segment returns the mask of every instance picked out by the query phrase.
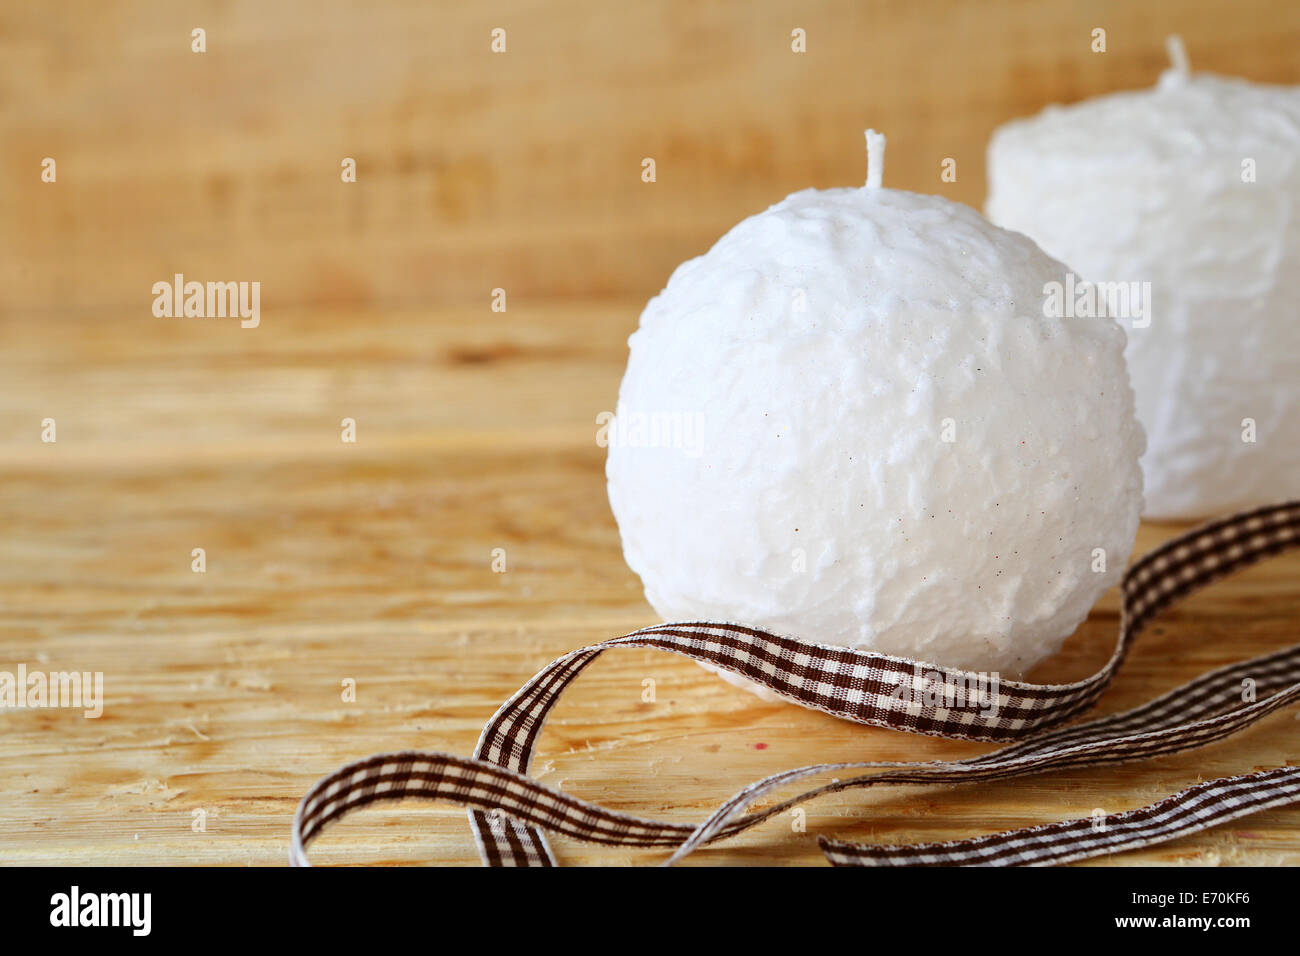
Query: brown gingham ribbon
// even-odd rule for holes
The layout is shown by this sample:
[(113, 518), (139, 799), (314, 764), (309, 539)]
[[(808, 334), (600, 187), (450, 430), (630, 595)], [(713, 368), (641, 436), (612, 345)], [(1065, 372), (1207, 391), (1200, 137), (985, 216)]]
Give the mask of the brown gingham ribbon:
[[(1079, 682), (1052, 686), (1002, 680), (990, 694), (995, 706), (951, 708), (926, 697), (929, 665), (877, 653), (816, 644), (737, 624), (714, 622), (663, 624), (573, 651), (546, 666), (503, 705), (485, 727), (473, 758), (428, 750), (381, 754), (345, 766), (319, 781), (302, 800), (294, 817), (290, 863), (307, 866), (306, 849), (327, 825), (368, 804), (414, 797), (445, 800), (466, 806), (482, 858), (490, 866), (547, 866), (556, 864), (543, 829), (598, 844), (672, 848), (669, 864), (707, 843), (723, 840), (822, 794), (881, 784), (962, 783), (1014, 777), (1051, 770), (1131, 761), (1196, 748), (1226, 738), (1300, 698), (1300, 645), (1213, 671), (1132, 710), (1063, 727), (1064, 723), (1096, 704), (1139, 633), (1160, 610), (1225, 575), (1300, 544), (1300, 501), (1290, 501), (1217, 520), (1171, 540), (1136, 561), (1123, 576), (1120, 632), (1113, 656), (1099, 672)], [(655, 647), (708, 663), (749, 679), (802, 706), (860, 723), (934, 736), (1014, 743), (981, 756), (952, 761), (832, 763), (797, 768), (759, 780), (735, 794), (696, 827), (616, 812), (543, 785), (526, 775), (544, 722), (562, 693), (588, 664), (607, 649), (620, 646)], [(1272, 807), (1300, 801), (1300, 766), (1206, 781), (1144, 808), (950, 842), (903, 845), (858, 845), (821, 838), (823, 852), (834, 865), (1050, 865), (1155, 844)], [(758, 811), (745, 812), (754, 802), (781, 788), (811, 776), (864, 770), (875, 772), (832, 781)], [(975, 686), (981, 675), (948, 670), (953, 680)]]

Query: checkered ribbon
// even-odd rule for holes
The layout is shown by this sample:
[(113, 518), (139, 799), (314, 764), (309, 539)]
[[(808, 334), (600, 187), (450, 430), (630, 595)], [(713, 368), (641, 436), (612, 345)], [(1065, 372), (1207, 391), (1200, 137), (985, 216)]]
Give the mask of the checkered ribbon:
[[(1170, 541), (1136, 561), (1123, 576), (1120, 636), (1110, 661), (1093, 676), (1071, 684), (982, 683), (982, 675), (948, 670), (945, 685), (984, 689), (967, 699), (935, 697), (931, 667), (906, 659), (803, 641), (736, 624), (713, 622), (658, 625), (571, 652), (548, 665), (502, 706), (484, 729), (473, 759), (429, 750), (381, 754), (347, 765), (317, 783), (303, 799), (294, 818), (290, 860), (307, 866), (306, 848), (330, 823), (370, 803), (416, 797), (447, 800), (467, 807), (482, 859), (489, 865), (555, 865), (544, 830), (600, 844), (672, 848), (671, 864), (704, 844), (726, 839), (822, 794), (883, 784), (965, 783), (1147, 758), (1196, 748), (1226, 738), (1300, 698), (1300, 646), (1220, 668), (1130, 711), (1064, 726), (1097, 702), (1143, 627), (1165, 607), (1229, 573), (1300, 544), (1300, 500), (1216, 520)], [(611, 647), (655, 647), (708, 663), (761, 684), (797, 704), (857, 722), (934, 736), (1013, 743), (981, 756), (954, 761), (833, 763), (808, 766), (774, 775), (743, 788), (696, 827), (615, 812), (536, 782), (526, 774), (545, 720), (564, 690), (592, 660)], [(1271, 807), (1300, 801), (1300, 767), (1285, 768), (1209, 781), (1137, 810), (939, 844), (859, 846), (822, 838), (821, 847), (836, 865), (1037, 865), (1061, 863), (1157, 843)], [(757, 811), (746, 812), (757, 800), (807, 778), (869, 770), (873, 772), (836, 779)]]

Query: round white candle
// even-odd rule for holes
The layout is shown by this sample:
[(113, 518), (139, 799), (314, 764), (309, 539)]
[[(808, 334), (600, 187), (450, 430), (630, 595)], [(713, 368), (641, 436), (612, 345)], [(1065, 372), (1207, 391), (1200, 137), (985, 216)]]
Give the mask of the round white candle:
[(1170, 44), (1174, 65), (1153, 89), (1105, 96), (1008, 124), (997, 131), (990, 145), (988, 214), (996, 223), (1024, 232), (1093, 283), (1149, 283), (1149, 302), (1119, 320), (1128, 333), (1127, 360), (1149, 446), (1144, 458), (1147, 515), (1158, 518), (1199, 517), (1300, 495), (1300, 162), (1300, 88), (1257, 85), (1240, 80), (1191, 73), (1180, 42)]
[(1112, 320), (1048, 320), (1040, 310), (1044, 282), (1063, 279), (1066, 269), (1021, 235), (997, 228), (968, 207), (933, 196), (879, 188), (885, 142), (869, 131), (870, 175), (866, 188), (801, 191), (735, 226), (704, 255), (682, 264), (640, 317), (609, 438), (608, 489), (629, 565), (642, 579), (649, 602), (665, 620), (723, 619), (754, 624), (805, 639), (912, 656), (946, 666), (1019, 673), (1058, 648), (1122, 571), (1132, 545), (1140, 508), (1142, 439), (1123, 362), (1123, 333)]

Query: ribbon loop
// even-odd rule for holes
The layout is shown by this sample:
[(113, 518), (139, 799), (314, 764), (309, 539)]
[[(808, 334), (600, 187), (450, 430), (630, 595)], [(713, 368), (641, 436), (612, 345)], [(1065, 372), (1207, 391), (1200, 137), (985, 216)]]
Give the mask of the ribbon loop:
[[(1113, 656), (1097, 674), (1069, 684), (1043, 685), (1008, 680), (975, 706), (951, 707), (923, 698), (926, 665), (905, 658), (816, 644), (738, 624), (705, 622), (658, 625), (571, 652), (546, 666), (502, 706), (485, 727), (472, 759), (432, 751), (381, 755), (349, 765), (320, 781), (302, 800), (294, 821), (291, 863), (307, 866), (306, 848), (323, 828), (350, 811), (377, 801), (420, 797), (446, 799), (466, 806), (481, 856), (488, 865), (555, 865), (543, 829), (602, 844), (675, 847), (672, 863), (704, 844), (729, 837), (816, 795), (877, 784), (954, 783), (1011, 777), (1053, 769), (1128, 761), (1199, 747), (1231, 735), (1300, 698), (1300, 646), (1215, 670), (1132, 710), (1069, 726), (1062, 724), (1097, 703), (1139, 633), (1160, 610), (1231, 572), (1300, 544), (1300, 500), (1238, 514), (1194, 529), (1141, 557), (1123, 575), (1120, 631)], [(526, 775), (544, 722), (563, 691), (602, 651), (621, 646), (655, 647), (703, 661), (748, 678), (803, 706), (857, 722), (928, 735), (1012, 743), (988, 754), (956, 761), (817, 764), (774, 775), (742, 789), (696, 828), (609, 811), (535, 782)], [(834, 864), (923, 865), (930, 863), (1057, 863), (1146, 845), (1300, 798), (1296, 767), (1201, 783), (1160, 803), (1113, 817), (1118, 825), (1101, 839), (1091, 818), (943, 844), (871, 848), (823, 839), (823, 851)], [(783, 786), (826, 772), (866, 769), (880, 772), (818, 787), (760, 812), (743, 813), (754, 801)], [(1247, 675), (1264, 698), (1242, 705), (1240, 687)], [(981, 676), (948, 670), (960, 682)]]

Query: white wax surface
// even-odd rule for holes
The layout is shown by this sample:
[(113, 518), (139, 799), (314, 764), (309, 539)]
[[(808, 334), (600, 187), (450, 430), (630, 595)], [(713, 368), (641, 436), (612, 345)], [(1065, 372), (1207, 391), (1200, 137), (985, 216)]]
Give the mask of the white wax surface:
[[(1058, 648), (1125, 566), (1140, 512), (1142, 439), (1122, 358), (1124, 334), (1111, 320), (1051, 320), (1041, 310), (1043, 283), (1064, 278), (1065, 269), (1022, 236), (995, 228), (973, 210), (939, 198), (883, 189), (805, 190), (732, 228), (707, 254), (682, 264), (640, 317), (619, 397), (619, 420), (644, 426), (608, 449), (608, 489), (629, 566), (641, 576), (648, 600), (665, 620), (723, 619), (755, 624), (813, 641), (876, 649), (951, 666), (1018, 674)], [(698, 440), (676, 443), (649, 427), (655, 415), (699, 424)]]
[[(1202, 517), (1300, 495), (1300, 187), (1300, 88), (1259, 85), (1205, 74), (1184, 76), (1170, 70), (1155, 89), (1101, 97), (1003, 126), (990, 144), (988, 216), (1000, 224), (1025, 233), (1088, 280), (1151, 282), (1150, 326), (1142, 329), (1125, 320), (1129, 369), (1149, 447), (1144, 457), (1147, 515), (1159, 518)], [(1254, 159), (1256, 182), (1242, 182), (1243, 160)]]

